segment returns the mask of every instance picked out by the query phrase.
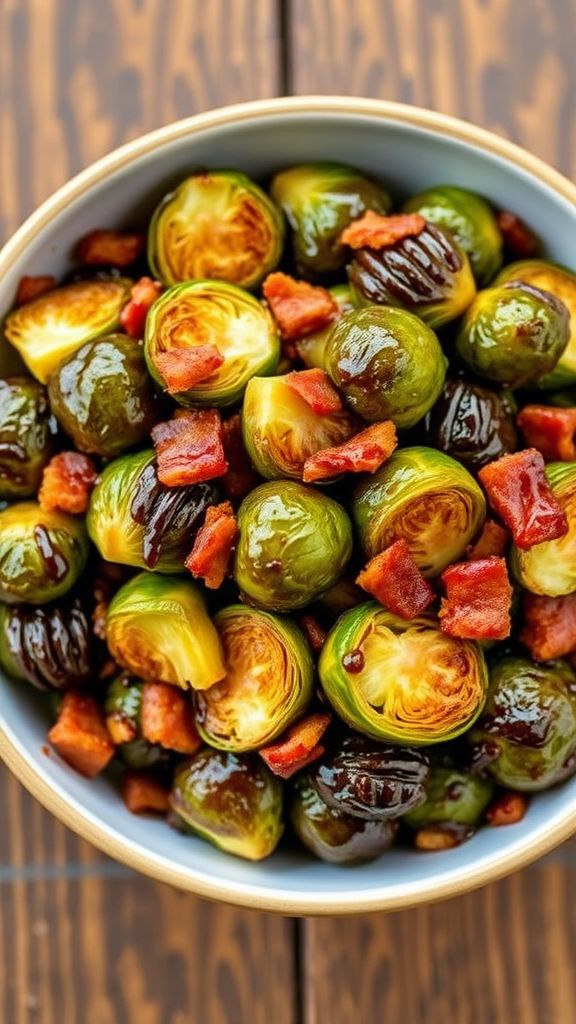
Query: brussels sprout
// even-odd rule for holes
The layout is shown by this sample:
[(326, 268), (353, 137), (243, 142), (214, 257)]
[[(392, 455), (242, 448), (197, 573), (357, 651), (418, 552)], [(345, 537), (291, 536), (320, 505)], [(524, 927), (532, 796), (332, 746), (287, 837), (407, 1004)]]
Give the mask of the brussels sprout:
[(148, 259), (155, 276), (168, 285), (202, 278), (228, 282), (249, 289), (256, 288), (277, 265), (282, 255), (284, 226), (280, 212), (262, 189), (242, 173), (222, 170), (195, 174), (183, 181), (176, 190), (165, 197), (155, 211), (150, 224), (148, 239)]
[(0, 378), (0, 499), (24, 498), (33, 495), (40, 485), (43, 469), (52, 455), (52, 442), (53, 430), (48, 402), (44, 388), (32, 379), (24, 377)]
[(43, 604), (63, 596), (74, 584), (84, 569), (88, 555), (88, 543), (83, 523), (77, 518), (58, 511), (44, 511), (34, 502), (21, 502), (0, 511), (0, 600), (12, 604), (21, 602), (37, 604)]
[[(331, 324), (296, 341), (296, 348), (299, 357), (307, 368), (325, 368), (325, 354), (327, 341), (331, 330)], [(352, 291), (348, 284), (340, 284), (328, 289), (337, 303), (341, 313), (346, 313), (355, 308)]]
[(216, 490), (210, 482), (181, 487), (167, 487), (158, 480), (154, 452), (147, 450), (133, 454), (121, 456), (106, 467), (92, 493), (87, 516), (87, 525), (89, 536), (105, 560), (167, 573), (183, 571), (183, 563), (192, 546), (195, 534), (202, 522), (207, 508), (216, 500)]
[(170, 797), (171, 807), (194, 831), (224, 851), (250, 860), (260, 860), (273, 853), (283, 832), (282, 815), (282, 787), (279, 781), (256, 756), (204, 749), (185, 763), (176, 775)]
[(175, 400), (184, 405), (226, 407), (241, 399), (247, 382), (254, 376), (272, 374), (276, 371), (280, 350), (276, 327), (268, 310), (249, 293), (232, 285), (214, 281), (194, 281), (171, 287), (153, 305), (147, 317), (145, 332), (145, 356), (150, 373), (162, 388), (166, 388), (166, 382), (157, 364), (159, 354), (211, 344), (215, 345), (225, 361), (204, 380), (188, 390), (174, 395)]
[(5, 323), (5, 336), (17, 350), (31, 373), (42, 383), (46, 383), (50, 375), (64, 359), (94, 337), (111, 332), (119, 326), (120, 313), (129, 296), (131, 282), (123, 277), (77, 281), (49, 292), (21, 306), (7, 316)]
[(376, 740), (417, 746), (451, 740), (469, 729), (482, 710), (487, 682), (487, 669), (482, 652), (475, 643), (456, 639), (442, 633), (433, 617), (422, 616), (408, 622), (392, 614), (374, 602), (368, 602), (343, 614), (329, 633), (319, 659), (320, 682), (328, 699), (338, 713), (351, 727)]
[(352, 552), (352, 528), (348, 516), (337, 502), (313, 489), (292, 481), (282, 481), (260, 485), (243, 500), (238, 513), (240, 537), (237, 547), (234, 572), (238, 586), (251, 604), (275, 611), (286, 611), (304, 606), (335, 584), (341, 575)]
[(60, 690), (81, 685), (89, 680), (93, 671), (92, 656), (93, 639), (91, 622), (79, 601), (75, 599), (65, 604), (36, 607), (0, 605), (0, 664), (8, 674), (17, 679), (29, 682), (40, 690)]
[(453, 237), (432, 225), (427, 225), (420, 235), (402, 240), (388, 247), (376, 251), (368, 248), (355, 251), (347, 270), (357, 304), (378, 304), (403, 308), (412, 311), (433, 328), (437, 328), (455, 319), (463, 313), (473, 300), (476, 290), (474, 279), (468, 258)]
[(494, 785), (492, 780), (483, 778), (463, 769), (441, 765), (434, 765), (426, 786), (426, 796), (423, 802), (403, 817), (404, 822), (414, 829), (426, 828), (431, 825), (447, 823), (475, 827), (480, 823), (484, 812), (493, 797)]
[(196, 721), (201, 736), (212, 746), (220, 749), (240, 752), (258, 749), (270, 743), (303, 713), (312, 696), (313, 688), (313, 661), (304, 635), (294, 623), (274, 615), (238, 604), (222, 609), (214, 620), (223, 649), (227, 672), (224, 679), (196, 697)]
[(486, 759), (488, 770), (498, 783), (516, 790), (529, 792), (546, 789), (568, 777), (576, 767), (576, 677), (566, 662), (560, 661), (539, 665), (526, 658), (506, 657), (491, 666), (489, 690), (485, 709), (470, 737), (472, 743)]
[(551, 463), (546, 466), (546, 475), (552, 491), (565, 512), (568, 520), (569, 528), (568, 533), (559, 539), (536, 544), (528, 550), (522, 550), (514, 546), (512, 550), (512, 567), (517, 580), (525, 587), (533, 593), (555, 597), (569, 594), (576, 591), (576, 463)]
[(464, 467), (448, 456), (431, 448), (413, 447), (397, 451), (380, 470), (357, 487), (353, 501), (353, 513), (363, 550), (369, 559), (399, 539), (405, 539), (416, 562), (426, 576), (437, 576), (450, 564), (463, 556), (467, 546), (479, 530), (485, 517), (486, 507), (484, 495), (477, 483)]
[(325, 368), (354, 411), (370, 422), (391, 419), (400, 429), (414, 426), (430, 409), (440, 394), (444, 381), (447, 363), (435, 333), (417, 317), (403, 310), (387, 307), (372, 306), (348, 312), (332, 326), (326, 345)]
[(504, 388), (497, 392), (469, 380), (453, 378), (446, 381), (440, 397), (431, 412), (426, 436), (433, 446), (456, 459), (473, 472), (486, 464), (516, 450), (518, 438), (515, 424), (516, 404), (512, 393)]
[(276, 175), (271, 186), (271, 194), (284, 211), (293, 233), (292, 237), (295, 259), (299, 272), (305, 276), (335, 273), (345, 267), (346, 251), (339, 241), (340, 234), (350, 223), (368, 210), (385, 213), (390, 209), (390, 198), (382, 185), (349, 166), (326, 162), (301, 165), (291, 168)]
[(341, 864), (353, 864), (365, 862), (375, 858), (391, 847), (396, 834), (396, 823), (389, 820), (365, 820), (347, 813), (343, 813), (327, 805), (318, 792), (307, 773), (299, 776), (295, 782), (290, 812), (291, 821), (298, 838), (315, 856), (330, 863)]
[(152, 744), (141, 735), (140, 715), (142, 700), (143, 683), (123, 673), (113, 680), (108, 689), (104, 706), (106, 716), (118, 719), (133, 730), (135, 738), (127, 742), (116, 744), (116, 754), (129, 768), (138, 770), (169, 763), (172, 756), (171, 752), (158, 744)]
[(106, 635), (110, 653), (121, 666), (140, 678), (169, 683), (183, 688), (206, 689), (224, 677), (225, 667), (217, 632), (206, 611), (200, 590), (195, 584), (177, 577), (165, 577), (149, 573), (140, 573), (119, 589), (109, 605), (106, 623)]
[(569, 322), (567, 308), (552, 294), (520, 282), (510, 282), (480, 292), (466, 314), (456, 341), (456, 350), (466, 365), (479, 376), (516, 388), (536, 383), (555, 366), (567, 346), (569, 335)]
[(482, 285), (490, 282), (502, 264), (502, 237), (494, 214), (488, 203), (478, 194), (459, 187), (439, 185), (428, 189), (408, 200), (404, 207), (405, 212), (418, 212), (430, 223), (449, 231), (454, 237), (469, 258), (476, 280)]

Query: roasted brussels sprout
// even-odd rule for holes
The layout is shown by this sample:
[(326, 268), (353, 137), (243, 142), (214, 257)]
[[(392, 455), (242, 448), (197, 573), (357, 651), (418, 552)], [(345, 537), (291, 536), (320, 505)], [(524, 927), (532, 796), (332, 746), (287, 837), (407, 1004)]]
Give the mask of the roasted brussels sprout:
[(36, 492), (41, 482), (42, 472), (52, 453), (52, 439), (54, 432), (45, 389), (34, 380), (24, 377), (0, 378), (0, 499), (9, 499), (30, 497)]
[(192, 281), (169, 288), (153, 305), (146, 320), (145, 339), (145, 356), (150, 373), (162, 388), (167, 388), (167, 382), (160, 368), (163, 354), (192, 349), (209, 344), (214, 345), (223, 359), (223, 364), (202, 381), (185, 391), (174, 393), (175, 400), (184, 405), (225, 407), (239, 401), (250, 378), (254, 376), (273, 374), (277, 367), (280, 351), (276, 327), (269, 311), (249, 293), (232, 285), (213, 281)]
[(9, 604), (20, 603), (43, 604), (63, 596), (74, 584), (84, 569), (88, 555), (88, 543), (83, 523), (77, 518), (58, 511), (42, 511), (35, 502), (21, 502), (0, 511), (0, 600)]
[(485, 710), (470, 736), (479, 764), (484, 763), (497, 782), (512, 789), (529, 792), (546, 789), (571, 775), (576, 768), (576, 676), (567, 663), (560, 661), (539, 665), (526, 658), (506, 657), (494, 663), (490, 671), (490, 682)]
[(443, 390), (430, 415), (427, 432), (427, 437), (433, 446), (456, 459), (472, 471), (476, 471), (486, 464), (516, 450), (518, 438), (515, 423), (516, 404), (512, 393), (505, 389), (494, 391), (475, 382), (459, 378), (447, 379)]
[(451, 740), (470, 728), (482, 709), (487, 683), (487, 669), (481, 649), (473, 642), (458, 640), (443, 634), (432, 617), (422, 616), (408, 622), (392, 614), (376, 603), (368, 602), (344, 613), (331, 630), (320, 656), (319, 665), (320, 682), (328, 699), (338, 713), (351, 727), (376, 740), (417, 746)]
[(166, 577), (148, 573), (139, 573), (119, 589), (109, 605), (106, 622), (106, 635), (110, 653), (121, 666), (140, 678), (169, 683), (184, 688), (205, 689), (222, 679), (226, 672), (217, 632), (206, 611), (200, 590), (195, 584), (177, 577)]
[(576, 591), (576, 463), (551, 463), (546, 466), (546, 475), (552, 491), (566, 514), (569, 526), (568, 533), (559, 539), (536, 544), (526, 551), (514, 546), (512, 550), (512, 568), (517, 579), (524, 587), (533, 593), (555, 597), (569, 594)]
[(240, 755), (229, 752), (204, 749), (185, 763), (176, 775), (170, 797), (171, 807), (194, 831), (224, 851), (250, 860), (260, 860), (272, 854), (282, 834), (282, 787), (279, 781), (256, 755)]
[(238, 513), (240, 536), (236, 553), (234, 574), (238, 586), (251, 604), (274, 611), (286, 611), (304, 606), (335, 584), (343, 572), (352, 552), (352, 528), (347, 514), (337, 502), (313, 489), (291, 480), (260, 485), (243, 500)]
[(284, 211), (292, 231), (293, 249), (298, 270), (303, 276), (335, 273), (345, 267), (346, 251), (339, 241), (340, 234), (349, 224), (369, 209), (384, 214), (390, 209), (390, 198), (382, 185), (350, 167), (334, 163), (313, 163), (293, 167), (276, 175), (271, 186), (272, 196)]
[[(331, 330), (331, 325), (297, 340), (296, 344), (297, 354), (307, 368), (318, 368), (325, 369), (325, 353), (327, 341)], [(331, 294), (336, 301), (342, 314), (346, 313), (355, 308), (352, 292), (348, 284), (338, 284), (329, 289)]]
[(37, 607), (0, 605), (0, 664), (8, 674), (17, 679), (27, 681), (40, 690), (60, 690), (81, 685), (89, 680), (93, 671), (92, 654), (92, 630), (90, 621), (80, 602), (76, 598), (70, 602)]
[(427, 782), (425, 800), (403, 817), (404, 822), (414, 829), (426, 828), (431, 825), (444, 823), (475, 827), (480, 823), (484, 812), (492, 798), (494, 790), (494, 782), (465, 770), (440, 764), (433, 765), (431, 773)]
[(61, 361), (92, 338), (114, 331), (119, 325), (120, 313), (129, 296), (131, 281), (121, 278), (109, 278), (80, 281), (55, 289), (21, 306), (8, 315), (5, 322), (5, 336), (17, 350), (30, 371), (41, 383), (45, 383)]
[(485, 498), (478, 484), (463, 466), (445, 454), (427, 447), (412, 447), (397, 451), (380, 470), (357, 487), (353, 502), (353, 513), (362, 546), (367, 557), (371, 558), (398, 539), (405, 539), (416, 562), (426, 576), (437, 576), (449, 565), (462, 557), (467, 547), (482, 525), (486, 510)]
[(276, 267), (282, 254), (284, 227), (281, 213), (260, 187), (240, 172), (222, 170), (195, 174), (183, 181), (176, 190), (165, 197), (155, 211), (150, 224), (148, 239), (148, 260), (156, 276), (168, 285), (195, 279), (209, 279), (228, 282), (249, 289), (257, 287), (266, 275)]
[(114, 718), (128, 727), (128, 731), (133, 731), (135, 738), (126, 742), (116, 743), (116, 754), (127, 767), (137, 770), (168, 764), (173, 753), (157, 743), (151, 743), (141, 735), (140, 715), (142, 700), (143, 683), (124, 673), (113, 680), (108, 689), (104, 706), (106, 717)]

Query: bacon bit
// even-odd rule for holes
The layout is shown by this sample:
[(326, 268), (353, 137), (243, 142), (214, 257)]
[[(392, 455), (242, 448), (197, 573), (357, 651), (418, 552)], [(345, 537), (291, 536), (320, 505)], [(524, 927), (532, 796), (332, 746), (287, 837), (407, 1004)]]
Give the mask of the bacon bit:
[(106, 716), (106, 725), (109, 734), (113, 742), (116, 746), (133, 741), (137, 736), (137, 730), (134, 724), (126, 715), (121, 712), (115, 711)]
[(73, 514), (82, 514), (86, 512), (91, 492), (97, 480), (97, 471), (91, 459), (86, 455), (73, 451), (60, 453), (52, 458), (44, 469), (38, 499), (41, 508), (45, 511), (58, 510)]
[(420, 213), (406, 213), (387, 216), (368, 210), (362, 217), (348, 225), (341, 234), (339, 240), (343, 244), (356, 250), (366, 248), (377, 250), (394, 245), (397, 242), (409, 237), (415, 237), (421, 234), (426, 226), (426, 221)]
[(48, 734), (48, 739), (61, 757), (79, 773), (89, 778), (95, 777), (102, 772), (114, 755), (114, 746), (108, 733), (102, 710), (94, 698), (74, 691), (69, 691), (64, 694), (59, 710), (57, 721)]
[(93, 631), (94, 635), (100, 640), (105, 641), (106, 637), (106, 619), (108, 606), (108, 602), (100, 599), (95, 606), (92, 613)]
[(466, 550), (467, 556), (469, 560), (479, 560), (494, 556), (497, 557), (503, 557), (508, 546), (509, 540), (509, 534), (504, 528), (493, 520), (486, 520), (483, 526), (480, 534), (474, 544), (468, 546)]
[(384, 551), (372, 558), (356, 579), (357, 583), (383, 605), (395, 614), (408, 620), (420, 614), (434, 599), (434, 590), (419, 570), (410, 553), (406, 539), (399, 539)]
[(157, 353), (154, 358), (155, 365), (163, 377), (167, 391), (171, 395), (187, 391), (208, 378), (224, 363), (224, 358), (215, 345), (207, 344), (187, 349), (173, 349), (169, 351)]
[(317, 415), (329, 415), (342, 410), (342, 402), (338, 393), (325, 372), (318, 368), (290, 372), (284, 377), (286, 384), (303, 399)]
[(84, 265), (97, 266), (107, 265), (122, 268), (130, 266), (144, 250), (145, 244), (145, 235), (140, 233), (122, 233), (117, 231), (105, 229), (97, 229), (84, 236), (79, 242), (76, 248), (76, 256)]
[(150, 308), (163, 291), (163, 285), (149, 277), (145, 276), (136, 281), (131, 290), (131, 298), (123, 308), (120, 317), (121, 326), (129, 336), (135, 339), (141, 339), (144, 335), (146, 318)]
[(164, 747), (182, 754), (190, 755), (196, 752), (202, 744), (194, 722), (190, 697), (174, 686), (162, 683), (148, 682), (143, 685), (140, 718), (142, 736), (152, 744), (159, 744)]
[(460, 845), (473, 834), (473, 828), (455, 823), (448, 822), (432, 825), (421, 829), (415, 834), (414, 843), (417, 849), (427, 852), (436, 852), (451, 849)]
[(576, 594), (558, 597), (541, 596), (525, 593), (523, 601), (523, 613), (524, 623), (518, 639), (529, 649), (532, 658), (538, 661), (546, 661), (567, 655), (576, 650)]
[(224, 502), (216, 506), (212, 506), (207, 509), (204, 522), (196, 536), (193, 547), (184, 564), (195, 577), (202, 578), (209, 589), (218, 589), (227, 577), (231, 558), (238, 535), (238, 528), (233, 509), (229, 502)]
[(505, 558), (490, 557), (485, 559), (459, 563), (450, 566), (442, 573), (441, 578), (446, 588), (446, 598), (442, 599), (439, 615), (442, 632), (454, 637), (469, 639), (487, 639), (502, 640), (509, 636), (511, 630), (510, 609), (513, 590), (509, 581)]
[(315, 653), (319, 653), (322, 649), (326, 640), (327, 634), (318, 621), (313, 615), (305, 615), (300, 617), (299, 622), (306, 635), (311, 648)]
[(398, 445), (396, 429), (392, 421), (384, 421), (370, 426), (342, 444), (338, 446), (325, 449), (309, 457), (304, 463), (303, 482), (310, 482), (333, 477), (344, 472), (358, 473), (363, 472), (374, 473), (392, 454)]
[(511, 792), (506, 792), (500, 796), (491, 804), (486, 813), (487, 823), (493, 827), (497, 827), (515, 824), (523, 819), (527, 811), (529, 804), (528, 798), (522, 794)]
[(566, 408), (557, 408), (540, 405), (526, 405), (517, 417), (518, 425), (528, 444), (539, 451), (547, 461), (576, 461), (576, 446), (575, 442), (576, 426), (576, 407)]
[(242, 498), (257, 486), (260, 480), (251, 463), (243, 441), (241, 415), (237, 413), (222, 423), (222, 440), (226, 461), (230, 467), (222, 479), (222, 487), (229, 498)]
[(151, 434), (157, 457), (157, 471), (159, 480), (168, 487), (183, 486), (219, 477), (226, 473), (229, 467), (225, 457), (222, 442), (222, 429), (219, 412), (215, 410), (182, 410), (172, 420), (154, 425)]
[(539, 248), (537, 238), (521, 218), (511, 212), (502, 210), (497, 213), (496, 218), (498, 226), (503, 238), (504, 244), (509, 253), (518, 258), (529, 258), (535, 255)]
[(478, 476), (487, 494), (490, 504), (511, 531), (514, 541), (519, 548), (526, 550), (537, 544), (562, 537), (569, 531), (566, 515), (550, 488), (545, 475), (545, 467), (542, 455), (534, 447), (513, 454), (507, 455), (479, 470)]
[(15, 301), (16, 306), (21, 306), (37, 298), (53, 289), (56, 285), (56, 278), (51, 275), (44, 275), (42, 276), (23, 276), (18, 284)]
[(150, 813), (167, 813), (169, 809), (169, 790), (156, 778), (148, 773), (130, 770), (124, 773), (121, 782), (121, 792), (122, 798), (128, 810), (133, 814)]
[(263, 285), (263, 293), (285, 341), (291, 341), (325, 328), (339, 315), (339, 305), (327, 289), (297, 280), (281, 272), (275, 272), (266, 278)]
[(331, 716), (326, 714), (313, 714), (303, 719), (287, 731), (284, 738), (278, 742), (260, 750), (259, 754), (273, 773), (284, 779), (288, 779), (298, 771), (315, 761), (325, 753), (324, 748), (319, 742), (331, 721)]

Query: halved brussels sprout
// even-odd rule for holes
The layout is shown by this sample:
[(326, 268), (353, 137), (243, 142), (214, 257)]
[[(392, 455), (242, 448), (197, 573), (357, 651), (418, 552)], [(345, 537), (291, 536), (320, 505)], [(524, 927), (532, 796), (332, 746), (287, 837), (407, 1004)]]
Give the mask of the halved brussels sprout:
[(224, 281), (249, 289), (256, 288), (268, 273), (275, 269), (282, 255), (284, 228), (281, 213), (260, 187), (240, 172), (221, 170), (192, 175), (180, 184), (176, 190), (165, 197), (157, 208), (150, 223), (148, 239), (148, 259), (155, 276), (168, 285), (202, 278)]
[(173, 753), (156, 743), (152, 744), (141, 735), (140, 716), (142, 701), (143, 682), (135, 679), (126, 674), (121, 674), (112, 681), (107, 692), (104, 708), (107, 719), (111, 717), (128, 726), (134, 733), (135, 739), (116, 744), (116, 754), (127, 767), (138, 770), (169, 763)]
[[(296, 349), (299, 357), (307, 368), (318, 368), (325, 369), (325, 351), (332, 324), (295, 341)], [(342, 315), (355, 308), (352, 290), (348, 284), (338, 284), (329, 289), (339, 308)]]
[(269, 480), (280, 479), (286, 477), (301, 480), (306, 459), (324, 448), (336, 446), (349, 439), (359, 429), (355, 417), (346, 409), (327, 415), (320, 416), (313, 412), (309, 404), (290, 387), (283, 376), (271, 377), (254, 377), (247, 384), (242, 413), (242, 426), (244, 443), (252, 463), (260, 475)]
[(566, 514), (569, 526), (568, 533), (560, 539), (537, 544), (528, 550), (522, 550), (514, 546), (512, 550), (512, 567), (517, 580), (527, 589), (533, 593), (555, 597), (569, 594), (576, 591), (576, 463), (551, 463), (546, 466), (546, 475), (552, 491)]
[(443, 390), (431, 413), (427, 428), (427, 437), (433, 446), (456, 459), (473, 472), (488, 463), (516, 450), (518, 438), (515, 422), (517, 407), (512, 393), (506, 389), (491, 390), (475, 382), (459, 378), (446, 379)]
[(346, 259), (346, 251), (339, 241), (340, 234), (350, 223), (368, 210), (386, 214), (390, 208), (390, 198), (382, 185), (349, 166), (326, 162), (317, 162), (293, 167), (276, 175), (272, 181), (271, 194), (284, 211), (292, 231), (293, 249), (298, 270), (303, 275), (331, 274), (343, 269)]
[(60, 690), (81, 685), (89, 680), (94, 670), (92, 659), (93, 636), (91, 622), (79, 601), (75, 599), (65, 604), (52, 604), (40, 607), (0, 605), (0, 664), (8, 674), (17, 679), (27, 681), (40, 690)]
[(416, 562), (426, 576), (437, 576), (450, 564), (463, 556), (467, 546), (480, 529), (486, 515), (486, 504), (482, 490), (467, 470), (452, 458), (431, 448), (413, 447), (398, 450), (380, 470), (357, 487), (353, 501), (353, 513), (362, 547), (367, 557), (371, 558), (399, 539), (405, 539)]
[(9, 499), (30, 497), (36, 492), (41, 482), (42, 472), (52, 453), (52, 439), (54, 431), (45, 389), (31, 378), (21, 377), (0, 379), (0, 499)]
[(83, 523), (80, 519), (58, 511), (44, 511), (34, 502), (21, 502), (0, 511), (0, 600), (9, 604), (24, 603), (43, 604), (63, 596), (74, 584), (84, 569), (88, 555), (88, 541)]
[(282, 835), (282, 785), (258, 757), (205, 749), (186, 762), (176, 775), (170, 797), (170, 803), (174, 812), (197, 833), (223, 851), (251, 860), (260, 860), (272, 854)]
[(331, 630), (320, 655), (319, 674), (324, 693), (339, 715), (353, 728), (376, 740), (416, 746), (448, 741), (468, 730), (480, 713), (484, 702), (488, 676), (485, 659), (477, 643), (452, 638), (442, 632), (432, 616), (422, 616), (408, 622), (392, 614), (376, 603), (368, 602), (344, 613)]
[(139, 678), (168, 683), (184, 688), (205, 689), (222, 679), (226, 671), (217, 632), (207, 613), (200, 590), (194, 583), (177, 577), (167, 577), (144, 572), (137, 575), (119, 589), (109, 605), (106, 622), (106, 636), (110, 653), (120, 665)]
[(21, 306), (7, 316), (4, 327), (6, 338), (17, 350), (31, 373), (42, 383), (46, 383), (50, 375), (64, 359), (94, 337), (114, 331), (118, 327), (121, 309), (128, 300), (132, 281), (123, 278), (95, 279), (75, 282), (53, 290)]
[(294, 623), (274, 615), (238, 604), (223, 609), (217, 613), (214, 620), (223, 650), (227, 673), (224, 679), (196, 697), (196, 721), (201, 736), (213, 747), (239, 752), (258, 749), (269, 744), (303, 713), (311, 698), (313, 690), (313, 661), (304, 635)]
[(440, 764), (433, 766), (427, 783), (425, 800), (403, 817), (403, 821), (415, 830), (437, 824), (455, 824), (473, 827), (478, 826), (494, 792), (494, 782), (465, 770)]
[(333, 325), (328, 337), (325, 353), (325, 368), (335, 384), (342, 392), (351, 408), (369, 422), (391, 419), (400, 428), (411, 428), (428, 412), (440, 394), (446, 373), (447, 362), (435, 333), (416, 316), (403, 310), (385, 306), (371, 306), (348, 312)]
[(251, 604), (274, 611), (287, 611), (304, 606), (335, 584), (341, 575), (352, 552), (352, 527), (346, 512), (337, 502), (313, 489), (292, 481), (279, 481), (260, 485), (243, 500), (238, 513), (240, 536), (236, 553), (234, 574), (238, 586)]
[(418, 212), (430, 223), (446, 230), (450, 231), (469, 258), (476, 279), (481, 285), (489, 283), (500, 268), (502, 261), (502, 237), (493, 211), (488, 203), (477, 193), (454, 186), (438, 185), (410, 198), (404, 206), (405, 212)]
[(267, 308), (246, 291), (222, 282), (198, 280), (174, 286), (166, 291), (153, 305), (147, 317), (145, 332), (145, 354), (149, 372), (163, 389), (167, 384), (155, 358), (162, 353), (191, 349), (208, 344), (214, 344), (224, 360), (221, 366), (194, 387), (174, 395), (175, 400), (184, 405), (225, 407), (239, 401), (250, 378), (254, 376), (273, 374), (278, 365), (280, 346), (276, 326)]

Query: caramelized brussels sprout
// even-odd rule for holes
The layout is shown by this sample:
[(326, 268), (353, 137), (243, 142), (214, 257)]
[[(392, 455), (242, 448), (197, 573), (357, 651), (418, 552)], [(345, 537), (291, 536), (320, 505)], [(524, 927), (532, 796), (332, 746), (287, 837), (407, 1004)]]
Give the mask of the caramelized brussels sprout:
[(32, 379), (24, 377), (0, 378), (0, 499), (9, 499), (30, 497), (36, 492), (41, 482), (42, 472), (52, 453), (52, 437), (54, 432), (51, 421), (50, 410), (44, 388)]
[(514, 546), (512, 550), (512, 568), (517, 579), (524, 587), (533, 593), (555, 597), (569, 594), (576, 591), (576, 463), (551, 463), (546, 466), (546, 475), (552, 491), (566, 514), (569, 526), (568, 533), (559, 539), (540, 543), (527, 550), (522, 550)]
[(282, 255), (284, 228), (281, 213), (260, 187), (240, 172), (222, 170), (195, 174), (183, 181), (176, 190), (165, 197), (155, 211), (150, 224), (148, 239), (148, 259), (155, 276), (168, 285), (195, 279), (209, 279), (228, 282), (249, 289), (256, 288), (277, 265)]
[(476, 471), (486, 464), (516, 450), (518, 438), (515, 424), (516, 404), (512, 393), (505, 389), (494, 391), (469, 380), (455, 378), (446, 380), (442, 393), (431, 412), (427, 432), (427, 436), (432, 445), (456, 459), (471, 471)]
[(334, 163), (322, 162), (296, 166), (276, 175), (271, 186), (272, 196), (285, 213), (292, 232), (293, 249), (298, 270), (303, 276), (335, 273), (345, 267), (346, 251), (339, 241), (340, 234), (349, 224), (369, 209), (384, 214), (390, 209), (390, 198), (382, 185), (350, 167)]
[(282, 835), (282, 787), (279, 781), (256, 756), (204, 749), (185, 763), (176, 775), (169, 801), (174, 812), (198, 834), (226, 852), (251, 860), (261, 860), (273, 853)]
[(244, 499), (237, 514), (240, 536), (236, 553), (234, 574), (238, 586), (251, 604), (274, 611), (286, 611), (304, 606), (335, 584), (341, 575), (352, 553), (352, 528), (347, 514), (337, 502), (313, 489), (291, 480), (261, 484)]
[(152, 744), (141, 735), (140, 715), (142, 700), (143, 683), (125, 674), (121, 674), (112, 681), (108, 689), (104, 706), (105, 716), (115, 718), (127, 726), (134, 734), (135, 738), (116, 745), (116, 754), (127, 767), (138, 770), (169, 763), (171, 756), (170, 751), (156, 743)]
[(444, 381), (447, 363), (435, 333), (417, 317), (403, 310), (390, 307), (371, 306), (367, 308), (349, 311), (333, 325), (328, 337), (325, 353), (325, 368), (354, 411), (370, 422), (391, 419), (400, 429), (414, 426), (430, 409), (440, 394)]
[(369, 559), (399, 539), (405, 539), (416, 562), (426, 576), (437, 576), (450, 564), (463, 556), (467, 546), (479, 530), (485, 517), (486, 505), (483, 492), (468, 471), (452, 458), (431, 448), (413, 447), (397, 451), (380, 470), (357, 487), (353, 502), (353, 513), (363, 550)]
[(46, 383), (50, 375), (65, 358), (88, 341), (100, 335), (112, 332), (119, 326), (120, 313), (129, 296), (131, 282), (127, 279), (119, 278), (95, 279), (80, 281), (55, 289), (21, 306), (7, 316), (4, 328), (6, 338), (17, 350), (31, 373), (42, 383)]
[(277, 367), (280, 349), (276, 327), (269, 311), (249, 293), (232, 285), (213, 281), (192, 281), (169, 288), (153, 305), (147, 317), (145, 332), (145, 354), (149, 372), (162, 388), (167, 388), (167, 382), (160, 368), (161, 354), (193, 349), (210, 343), (217, 348), (224, 361), (211, 375), (187, 390), (174, 394), (174, 399), (183, 405), (223, 407), (233, 404), (241, 399), (247, 383), (252, 376), (273, 374)]
[(494, 782), (465, 770), (440, 764), (433, 766), (426, 787), (425, 800), (403, 817), (404, 822), (414, 829), (426, 828), (431, 825), (447, 823), (475, 827), (479, 824), (486, 809), (492, 798), (494, 790)]
[(168, 577), (144, 572), (137, 575), (119, 589), (109, 605), (106, 622), (107, 643), (111, 654), (120, 665), (139, 678), (169, 683), (184, 688), (205, 689), (222, 679), (226, 671), (216, 629), (207, 614), (200, 590), (195, 584), (177, 577)]
[(93, 671), (92, 656), (92, 629), (90, 621), (80, 602), (75, 599), (64, 604), (54, 604), (38, 607), (0, 605), (0, 664), (8, 674), (17, 679), (29, 682), (40, 690), (60, 690), (81, 685), (89, 680)]
[(77, 518), (58, 511), (42, 511), (35, 502), (21, 502), (0, 511), (0, 600), (9, 604), (22, 603), (43, 604), (63, 596), (74, 584), (84, 569), (88, 555), (88, 544), (83, 523)]
[[(318, 368), (325, 369), (325, 354), (327, 341), (331, 330), (331, 324), (296, 341), (296, 347), (299, 357), (307, 368)], [(355, 308), (352, 291), (348, 284), (340, 284), (328, 289), (337, 303), (341, 313), (346, 313)]]

